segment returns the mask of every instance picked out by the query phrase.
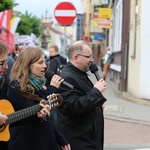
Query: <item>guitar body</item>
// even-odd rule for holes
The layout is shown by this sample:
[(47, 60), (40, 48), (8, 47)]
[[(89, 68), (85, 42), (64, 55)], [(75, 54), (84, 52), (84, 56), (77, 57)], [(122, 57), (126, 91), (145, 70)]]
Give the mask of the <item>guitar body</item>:
[[(14, 112), (14, 109), (12, 105), (8, 100), (3, 99), (1, 100), (0, 101), (0, 112), (1, 112), (6, 115)], [(9, 126), (10, 125), (5, 125), (7, 126), (0, 126), (0, 141), (8, 141), (10, 139)]]
[[(14, 109), (12, 105), (8, 100), (3, 99), (1, 100), (0, 101), (0, 112), (1, 112), (6, 115), (7, 115), (8, 119), (6, 120), (5, 125), (0, 126), (0, 141), (8, 141), (10, 139), (9, 124), (13, 123), (26, 118), (32, 116), (34, 114), (35, 114), (40, 111), (41, 108), (39, 104), (37, 105), (26, 108), (25, 109), (14, 112)], [(47, 96), (48, 100), (42, 103), (45, 105), (47, 104), (51, 106), (51, 109), (58, 107), (61, 103), (62, 102), (62, 98), (60, 94), (53, 94), (51, 95)]]

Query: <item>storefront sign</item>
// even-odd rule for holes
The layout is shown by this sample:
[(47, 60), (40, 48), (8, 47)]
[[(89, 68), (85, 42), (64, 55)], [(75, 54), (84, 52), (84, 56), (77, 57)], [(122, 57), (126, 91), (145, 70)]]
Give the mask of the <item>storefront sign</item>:
[(112, 24), (112, 20), (102, 19), (94, 19), (94, 27), (105, 28), (112, 28), (113, 22)]
[(99, 8), (99, 13), (98, 11), (99, 15), (99, 18), (106, 19), (111, 18), (112, 14), (112, 9), (110, 8)]

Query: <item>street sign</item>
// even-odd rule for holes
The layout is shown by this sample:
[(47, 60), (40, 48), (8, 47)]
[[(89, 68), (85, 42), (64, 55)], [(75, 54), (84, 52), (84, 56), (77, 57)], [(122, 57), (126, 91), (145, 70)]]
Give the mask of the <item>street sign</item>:
[(59, 24), (64, 25), (69, 25), (73, 23), (74, 19), (75, 19), (77, 14), (76, 13), (76, 9), (73, 4), (72, 4), (68, 2), (63, 2), (59, 3), (56, 7), (54, 11), (54, 14), (55, 18)]

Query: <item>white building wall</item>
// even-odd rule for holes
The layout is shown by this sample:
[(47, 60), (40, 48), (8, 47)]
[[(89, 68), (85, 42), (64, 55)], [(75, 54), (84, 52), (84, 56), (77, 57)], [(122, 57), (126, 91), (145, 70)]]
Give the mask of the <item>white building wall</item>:
[(150, 99), (150, 16), (149, 18), (150, 12), (150, 7), (149, 9), (150, 4), (150, 0), (141, 0), (141, 32), (141, 40), (140, 53), (139, 68), (140, 66), (139, 77), (139, 94), (140, 98), (149, 99)]
[[(136, 97), (140, 98), (139, 97), (139, 83), (140, 77), (139, 79), (140, 65), (140, 48), (141, 42), (140, 44), (141, 38), (140, 34), (141, 30), (141, 19), (140, 21), (141, 15), (139, 10), (138, 14), (136, 19), (136, 0), (132, 0), (130, 4), (130, 30), (129, 34), (130, 36), (129, 45), (128, 64), (128, 76), (127, 91)], [(140, 6), (139, 2), (138, 4), (138, 8)], [(137, 23), (138, 22), (140, 23)]]
[[(129, 54), (128, 58), (129, 62), (128, 71), (128, 92), (135, 96), (135, 97), (145, 99), (150, 99), (150, 91), (149, 93), (150, 87), (150, 66), (149, 68), (150, 60), (150, 28), (149, 30), (150, 24), (150, 19), (148, 16), (150, 13), (150, 8), (149, 10), (150, 2), (150, 1), (146, 0), (138, 0), (138, 2), (137, 6), (135, 6), (136, 2), (136, 0), (132, 0), (134, 1), (131, 1), (130, 28), (130, 39)], [(136, 19), (135, 14), (137, 14), (137, 22), (134, 20)], [(136, 27), (135, 29), (135, 25), (136, 23)]]

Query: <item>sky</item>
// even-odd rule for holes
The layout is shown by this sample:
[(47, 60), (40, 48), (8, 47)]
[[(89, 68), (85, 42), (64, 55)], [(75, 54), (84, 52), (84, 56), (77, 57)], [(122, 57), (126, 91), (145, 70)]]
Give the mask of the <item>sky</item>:
[(54, 21), (55, 21), (54, 12), (56, 6), (61, 2), (69, 2), (73, 4), (75, 6), (77, 13), (82, 13), (83, 9), (82, 11), (81, 1), (84, 1), (82, 0), (64, 0), (66, 1), (62, 0), (15, 0), (15, 2), (19, 4), (19, 5), (14, 8), (15, 11), (20, 11), (21, 13), (25, 13), (26, 10), (33, 15), (37, 16), (38, 18), (45, 17), (46, 15), (46, 10), (47, 12), (47, 17), (51, 17), (53, 20)]

